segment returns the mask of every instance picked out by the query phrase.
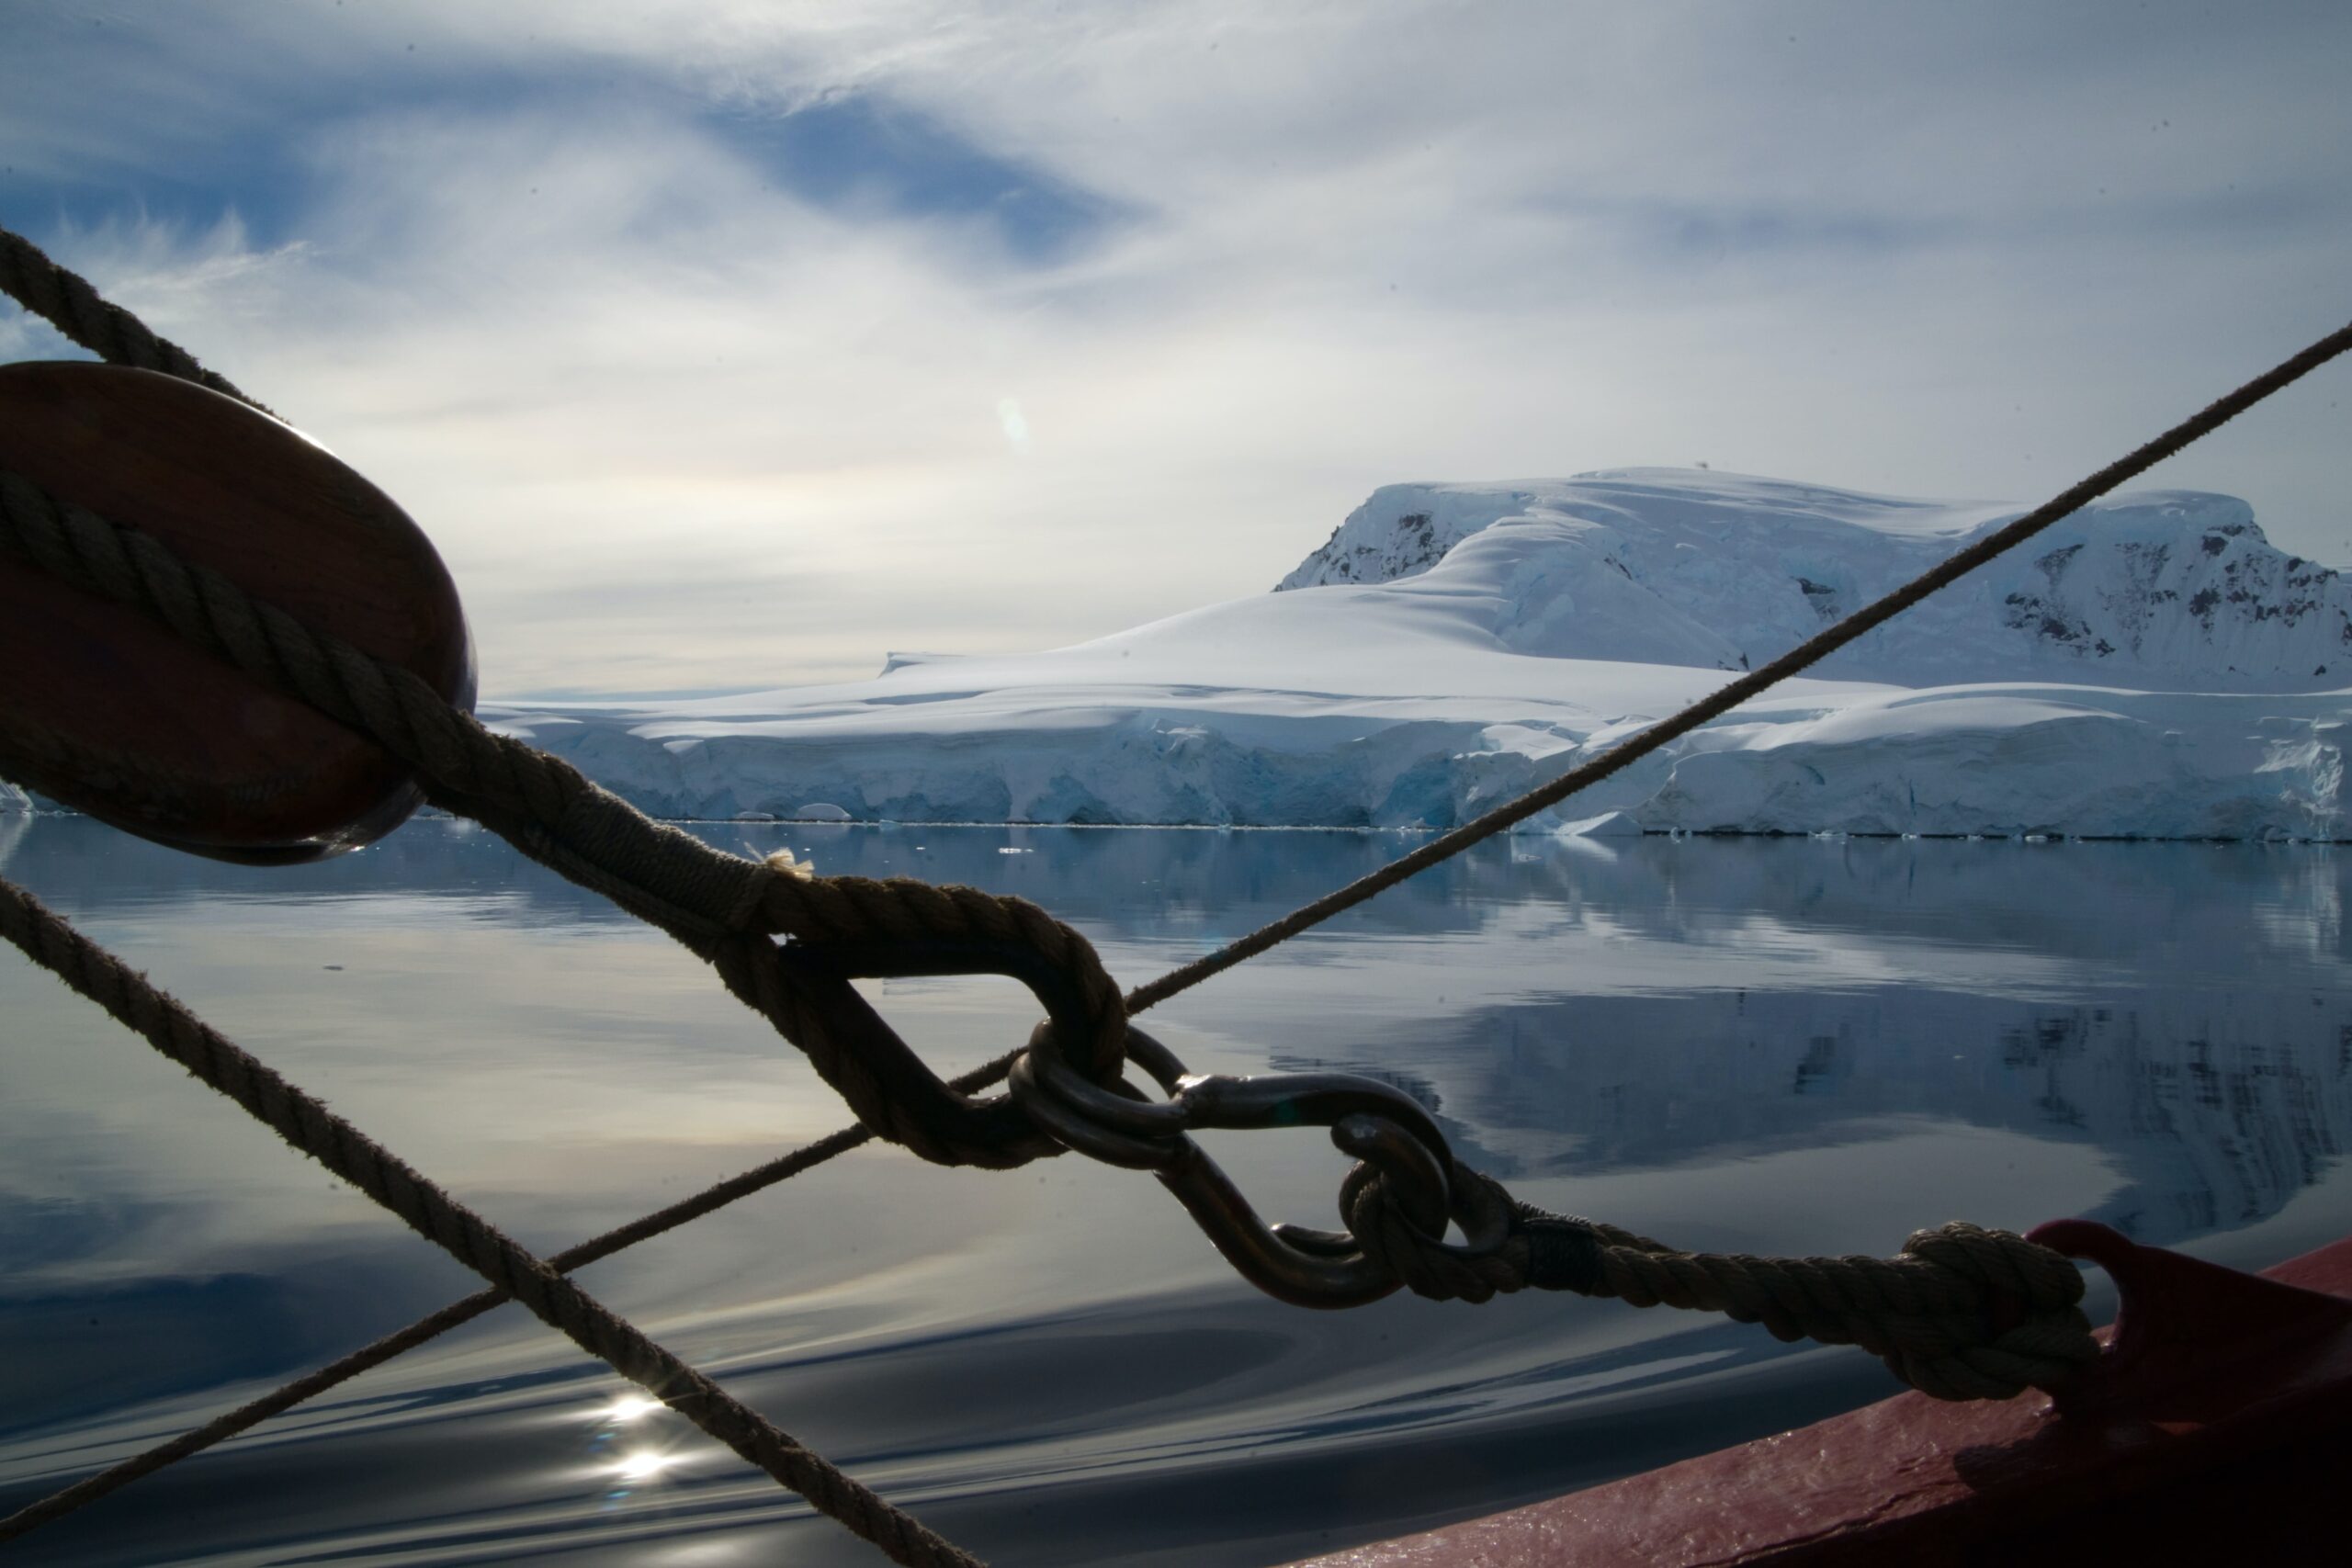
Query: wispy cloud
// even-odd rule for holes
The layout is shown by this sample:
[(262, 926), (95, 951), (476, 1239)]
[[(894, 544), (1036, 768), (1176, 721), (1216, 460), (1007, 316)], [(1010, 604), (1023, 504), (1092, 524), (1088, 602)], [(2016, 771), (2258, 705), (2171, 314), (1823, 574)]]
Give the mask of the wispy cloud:
[[(0, 220), (28, 231), (368, 471), (435, 535), (467, 592), (492, 692), (760, 685), (871, 671), (888, 647), (991, 649), (1072, 640), (1269, 584), (1376, 483), (1690, 461), (1897, 491), (2035, 497), (2346, 315), (2352, 117), (2332, 72), (2352, 36), (2340, 6), (2273, 7), (2259, 28), (2183, 6), (48, 6), (18, 19), (0, 76)], [(2336, 465), (2347, 379), (2340, 371), (2166, 468), (2165, 479), (2245, 493), (2289, 547), (2335, 560), (2352, 553)], [(41, 333), (0, 318), (0, 353), (40, 352)]]

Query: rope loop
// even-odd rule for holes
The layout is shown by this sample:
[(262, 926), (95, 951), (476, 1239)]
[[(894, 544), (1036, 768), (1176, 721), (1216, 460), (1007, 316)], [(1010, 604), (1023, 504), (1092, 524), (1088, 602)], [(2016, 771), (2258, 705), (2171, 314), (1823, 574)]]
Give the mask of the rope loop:
[(1084, 1070), (1117, 1079), (1127, 1052), (1125, 1001), (1086, 939), (1026, 902), (967, 888), (848, 878), (822, 879), (777, 871), (768, 884), (838, 903), (856, 917), (835, 925), (829, 919), (802, 928), (861, 931), (856, 940), (774, 942), (755, 930), (717, 945), (709, 955), (726, 986), (799, 1047), (866, 1125), (933, 1163), (1008, 1169), (1064, 1150), (1012, 1098), (977, 1100), (944, 1082), (849, 983), (855, 978), (999, 974), (1022, 981), (1049, 1015), (1033, 1035), (1031, 1049), (1060, 1051), (1061, 1040), (1076, 1041)]
[(771, 862), (759, 888), (756, 922), (762, 929), (829, 948), (953, 943), (972, 953), (990, 953), (1002, 970), (1029, 984), (1056, 1017), (1055, 1046), (1090, 1080), (1105, 1085), (1117, 1081), (1125, 1061), (1126, 1011), (1122, 993), (1085, 936), (1030, 900), (958, 885), (934, 885), (911, 878), (818, 877)]
[[(1348, 1231), (1363, 1252), (1418, 1296), (1437, 1301), (1460, 1300), (1477, 1303), (1526, 1287), (1525, 1272), (1496, 1250), (1453, 1246), (1410, 1215), (1415, 1200), (1385, 1170), (1368, 1161), (1354, 1166), (1341, 1185), (1338, 1206)], [(1498, 1181), (1456, 1162), (1447, 1177), (1454, 1211), (1464, 1216), (1464, 1234), (1505, 1232), (1516, 1205)]]
[[(0, 551), (28, 558), (70, 584), (132, 606), (203, 649), (375, 740), (416, 770), (435, 803), (479, 820), (562, 875), (605, 893), (715, 964), (729, 986), (810, 1055), (872, 1130), (948, 1163), (1013, 1164), (1059, 1148), (1036, 1122), (1000, 1131), (990, 1118), (1028, 1115), (1015, 1100), (977, 1102), (935, 1077), (847, 985), (857, 973), (1009, 973), (1032, 985), (1053, 1015), (1015, 1066), (1009, 1057), (961, 1080), (973, 1089), (1007, 1068), (1031, 1103), (1159, 1174), (1238, 1261), (1254, 1248), (1275, 1292), (1285, 1270), (1306, 1305), (1372, 1300), (1400, 1280), (1423, 1296), (1476, 1300), (1530, 1287), (1724, 1313), (1782, 1337), (1863, 1346), (1919, 1390), (1940, 1399), (2000, 1398), (2064, 1383), (2100, 1354), (2080, 1308), (2081, 1275), (2059, 1255), (2008, 1234), (1957, 1224), (1914, 1235), (1898, 1258), (1773, 1258), (1682, 1253), (1616, 1227), (1535, 1210), (1443, 1154), (1416, 1108), (1392, 1120), (1350, 1108), (1330, 1122), (1334, 1141), (1362, 1160), (1341, 1189), (1347, 1235), (1264, 1227), (1180, 1127), (1253, 1125), (1334, 1086), (1203, 1094), (1211, 1082), (1153, 1070), (1182, 1105), (1172, 1139), (1159, 1106), (1123, 1132), (1084, 1091), (1118, 1100), (1129, 1013), (1141, 1011), (1595, 783), (1800, 671), (2348, 350), (2348, 324), (1787, 654), (1577, 767), (1340, 889), (1121, 998), (1082, 936), (1024, 901), (915, 883), (810, 877), (789, 863), (747, 863), (643, 817), (559, 759), (490, 731), (408, 671), (321, 634), (159, 544), (0, 472)], [(974, 1562), (745, 1408), (316, 1102), (267, 1071), (2, 880), (0, 933), (247, 1110), (484, 1275), (481, 1308), (511, 1295), (903, 1563)], [(0, 228), (0, 289), (106, 360), (174, 375), (267, 411), (15, 233)], [(320, 1374), (1, 1520), (1, 1540), (193, 1451), (462, 1319), (445, 1313)], [(614, 1233), (613, 1248), (756, 1186), (745, 1181)], [(944, 946), (962, 968), (876, 969), (859, 956), (887, 943), (899, 955)], [(812, 1145), (808, 1164), (854, 1145), (863, 1134)], [(836, 1033), (870, 1031), (872, 1050), (834, 1049)], [(1465, 1245), (1444, 1240), (1448, 1220), (1464, 1227)]]

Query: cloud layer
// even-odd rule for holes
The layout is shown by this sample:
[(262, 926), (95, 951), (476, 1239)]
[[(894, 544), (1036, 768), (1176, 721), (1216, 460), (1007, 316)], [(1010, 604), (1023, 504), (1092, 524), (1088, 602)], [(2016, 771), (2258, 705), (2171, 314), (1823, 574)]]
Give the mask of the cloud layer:
[[(902, 3), (842, 8), (706, 5), (51, 7), (14, 14), (0, 74), (0, 220), (28, 233), (359, 465), (434, 533), (468, 593), (492, 693), (639, 692), (752, 686), (870, 672), (887, 648), (989, 651), (1067, 642), (1271, 584), (1375, 484), (1691, 462), (1901, 492), (2039, 499), (2352, 313), (2343, 263), (2352, 238), (2352, 111), (2333, 75), (2352, 38), (2341, 6), (2264, 6), (2262, 25), (2184, 6), (1890, 9), (1862, 5), (987, 7)], [(2340, 563), (2352, 554), (2340, 461), (2352, 378), (2338, 367), (2158, 472), (2156, 480), (2245, 494), (2281, 546)], [(41, 328), (0, 318), (0, 355), (55, 353)]]

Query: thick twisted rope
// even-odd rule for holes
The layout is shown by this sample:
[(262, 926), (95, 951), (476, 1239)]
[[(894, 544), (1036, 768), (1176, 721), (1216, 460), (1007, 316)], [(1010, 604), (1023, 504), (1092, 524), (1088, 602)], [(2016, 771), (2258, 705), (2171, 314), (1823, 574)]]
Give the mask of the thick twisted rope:
[(152, 536), (65, 502), (20, 475), (0, 471), (0, 551), (24, 558), (69, 585), (134, 609), (266, 685), (299, 699), (379, 744), (418, 773), (435, 804), (483, 822), (534, 858), (659, 927), (714, 964), (730, 991), (771, 1021), (870, 1128), (935, 1163), (1009, 1168), (1058, 1148), (1041, 1137), (1014, 1145), (963, 1138), (933, 1124), (838, 1035), (835, 1016), (786, 976), (767, 933), (780, 932), (811, 943), (900, 942), (919, 938), (1013, 943), (1037, 955), (1084, 1000), (1088, 1036), (1067, 1043), (1082, 1070), (1107, 1082), (1124, 1061), (1125, 1011), (1118, 990), (1085, 937), (1027, 901), (965, 887), (940, 887), (910, 879), (819, 878), (725, 853), (678, 829), (651, 820), (560, 759), (493, 731), (447, 701), (424, 680), (251, 596), (226, 576), (184, 558)]
[(2010, 1233), (1958, 1222), (1912, 1235), (1895, 1259), (1863, 1256), (1791, 1258), (1686, 1252), (1605, 1223), (1558, 1215), (1516, 1201), (1494, 1179), (1457, 1165), (1451, 1179), (1476, 1215), (1502, 1221), (1506, 1240), (1491, 1252), (1473, 1252), (1429, 1236), (1408, 1220), (1379, 1173), (1360, 1166), (1341, 1189), (1340, 1210), (1365, 1251), (1425, 1298), (1474, 1300), (1531, 1288), (1617, 1298), (1635, 1306), (1669, 1305), (1760, 1325), (1784, 1342), (1805, 1338), (1830, 1345), (1855, 1345), (1881, 1358), (1899, 1380), (1933, 1397), (1947, 1400), (2007, 1399), (2031, 1388), (2053, 1389), (2096, 1359), (2100, 1350), (2081, 1306), (2084, 1277), (2064, 1256)]
[[(145, 535), (60, 502), (21, 477), (0, 473), (0, 544), (73, 585), (137, 609), (254, 677), (372, 739), (419, 773), (436, 805), (484, 822), (534, 858), (656, 925), (712, 963), (731, 992), (763, 1015), (808, 1058), (865, 1124), (934, 1163), (1012, 1167), (1058, 1149), (1044, 1139), (1015, 1145), (956, 1138), (925, 1120), (835, 1036), (835, 1017), (785, 976), (763, 933), (784, 933), (812, 943), (923, 939), (1001, 941), (1034, 952), (1084, 999), (1088, 1037), (1065, 1043), (1089, 1075), (1107, 1082), (1123, 1060), (1124, 1016), (1117, 989), (1084, 937), (1026, 900), (906, 879), (810, 878), (729, 855), (645, 817), (558, 758), (489, 730), (412, 672), (308, 626)], [(270, 412), (19, 235), (0, 228), (0, 289), (108, 362), (168, 373)]]
[[(55, 1519), (146, 1475), (209, 1448), (456, 1328), (513, 1299), (505, 1290), (493, 1287), (465, 1297), (235, 1409), (51, 1493), (0, 1519), (0, 1543)], [(864, 1125), (852, 1125), (548, 1258), (548, 1268), (567, 1274), (690, 1222), (872, 1141), (874, 1133)], [(949, 1082), (958, 1091), (974, 1092), (1001, 1080), (1020, 1054), (1015, 1050)]]
[[(1501, 1256), (1506, 1278), (1496, 1280), (1494, 1260), (1466, 1270), (1452, 1258), (1440, 1263), (1424, 1239), (1395, 1237), (1396, 1217), (1382, 1217), (1377, 1196), (1366, 1197), (1367, 1184), (1351, 1177), (1357, 1193), (1349, 1209), (1361, 1212), (1366, 1228), (1359, 1235), (1391, 1237), (1371, 1242), (1393, 1258), (1393, 1268), (1426, 1293), (1448, 1269), (1468, 1277), (1468, 1287), (1457, 1292), (1480, 1301), (1496, 1289), (1520, 1288), (1508, 1282), (1511, 1259), (1521, 1259), (1517, 1272), (1524, 1283), (1585, 1290), (1586, 1286), (1547, 1282), (1583, 1277), (1576, 1259), (1595, 1257), (1602, 1266), (1589, 1292), (1615, 1294), (1641, 1305), (1666, 1303), (1710, 1308), (1764, 1323), (1776, 1333), (1848, 1336), (1841, 1341), (1880, 1346), (1898, 1376), (1917, 1375), (1950, 1392), (1944, 1397), (1999, 1397), (1999, 1393), (1967, 1393), (1962, 1388), (1972, 1375), (1987, 1390), (2042, 1385), (2046, 1367), (2080, 1362), (2082, 1335), (2078, 1335), (2080, 1276), (2064, 1259), (2007, 1234), (1951, 1226), (1914, 1235), (1905, 1253), (1951, 1269), (1954, 1259), (1991, 1278), (1991, 1259), (1999, 1259), (2020, 1279), (2046, 1274), (2052, 1264), (2073, 1280), (2073, 1295), (2064, 1310), (2054, 1303), (2065, 1289), (2057, 1275), (2048, 1275), (2047, 1301), (2027, 1293), (2030, 1310), (2043, 1316), (2070, 1309), (2075, 1322), (2052, 1322), (2030, 1343), (2008, 1340), (2018, 1329), (1997, 1325), (1996, 1344), (1962, 1335), (1948, 1346), (1928, 1337), (1905, 1343), (1873, 1327), (1849, 1299), (1839, 1294), (1833, 1279), (1860, 1278), (1852, 1268), (1825, 1271), (1823, 1264), (1903, 1266), (1877, 1259), (1776, 1260), (1677, 1253), (1631, 1234), (1589, 1222), (1566, 1220), (1514, 1202), (1511, 1241)], [(1842, 647), (1912, 604), (2046, 527), (2062, 516), (2140, 472), (2352, 346), (2352, 326), (2346, 327), (2221, 400), (2147, 445), (1899, 591), (1858, 613), (1785, 656), (1589, 763), (1439, 839), (1389, 866), (1136, 990), (1125, 998), (1125, 1011), (1140, 1011), (1340, 911), (1599, 781)], [(142, 363), (195, 379), (251, 402), (233, 388), (96, 296), (85, 282), (53, 264), (22, 239), (0, 231), (9, 247), (0, 258), (0, 286), (86, 345), (119, 363)], [(362, 1370), (370, 1352), (380, 1348), (384, 1359), (442, 1330), (429, 1325), (447, 1318), (444, 1327), (473, 1314), (452, 1317), (468, 1304), (462, 1303), (280, 1392), (283, 1404), (267, 1398), (102, 1474), (0, 1523), (0, 1540), (16, 1531), (4, 1529), (80, 1490), (93, 1496), (239, 1429)], [(592, 1243), (616, 1238), (614, 1250), (813, 1165), (865, 1140), (863, 1131), (846, 1128), (833, 1136)], [(545, 830), (544, 825), (525, 821), (518, 829), (543, 840), (536, 851), (517, 836), (518, 847), (591, 886), (608, 874), (596, 863)], [(1876, 1283), (1873, 1303), (1896, 1306), (1921, 1299), (1916, 1276), (1867, 1274)], [(1095, 962), (1092, 975), (1080, 977), (1091, 1019), (1110, 1020), (1117, 998)], [(1012, 1058), (1007, 1055), (955, 1085), (966, 1091), (997, 1080)], [(624, 883), (615, 896), (628, 908), (631, 896), (646, 900), (645, 916), (671, 929), (656, 913), (658, 896)], [(792, 931), (797, 901), (787, 893), (769, 913), (773, 930)], [(741, 957), (726, 960), (714, 956), (725, 975), (732, 963), (742, 983), (759, 984)], [(1809, 1315), (1827, 1330), (1802, 1327), (1793, 1304), (1802, 1301), (1820, 1309)], [(147, 342), (141, 344), (111, 322), (114, 316), (127, 320)], [(2010, 1355), (2015, 1360), (1996, 1368), (1970, 1356)], [(722, 921), (722, 943), (741, 941), (731, 922)], [(1999, 1296), (2005, 1315), (2013, 1315), (2018, 1292)], [(1098, 1039), (1124, 1027), (1106, 1021), (1097, 1027)], [(672, 929), (692, 947), (702, 938)], [(487, 1311), (492, 1292), (474, 1298)], [(1950, 1322), (1953, 1312), (1925, 1314)], [(1947, 1370), (1956, 1352), (1962, 1370)], [(764, 1012), (782, 1004), (755, 1002)], [(858, 894), (844, 887), (842, 897), (854, 900)], [(728, 981), (742, 996), (738, 976)], [(869, 885), (886, 890), (899, 884)]]
[(606, 1308), (352, 1124), (216, 1032), (13, 884), (0, 878), (0, 934), (205, 1084), (228, 1097), (297, 1149), (320, 1162), (546, 1322), (694, 1422), (701, 1429), (909, 1568), (977, 1568), (977, 1562), (729, 1395), (711, 1380)]
[(87, 280), (59, 265), (26, 238), (0, 227), (0, 289), (55, 327), (62, 335), (110, 363), (157, 371), (201, 385), (277, 417), (224, 378), (202, 366), (187, 351), (153, 333), (136, 315), (103, 299)]
[(1546, 1215), (1532, 1221), (1586, 1237), (1600, 1264), (1600, 1279), (1588, 1294), (1615, 1296), (1635, 1306), (1668, 1304), (1760, 1324), (1784, 1342), (1806, 1337), (1826, 1344), (1854, 1344), (1882, 1358), (1896, 1377), (1923, 1393), (1942, 1400), (2007, 1399), (2030, 1387), (2052, 1389), (2096, 1360), (2100, 1350), (2080, 1305), (2085, 1280), (2071, 1260), (2015, 1235), (1959, 1222), (1913, 1234), (1896, 1259), (1859, 1256), (1788, 1258), (1690, 1253), (1598, 1223)]
[[(449, 1303), (401, 1328), (257, 1398), (44, 1496), (0, 1518), (0, 1543), (58, 1518), (139, 1479), (218, 1444), (398, 1357), (514, 1299), (505, 1290), (492, 1287)], [(548, 1258), (548, 1268), (565, 1275), (710, 1213), (871, 1142), (876, 1134), (863, 1124), (853, 1124)], [(949, 1081), (949, 1087), (967, 1094), (1002, 1082), (1021, 1051), (1016, 1049)]]

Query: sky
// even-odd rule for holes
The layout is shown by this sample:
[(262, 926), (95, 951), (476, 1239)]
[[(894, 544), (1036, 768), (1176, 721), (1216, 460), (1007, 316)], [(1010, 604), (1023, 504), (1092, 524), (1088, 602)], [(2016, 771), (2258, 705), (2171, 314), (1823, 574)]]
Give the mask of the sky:
[[(2038, 502), (2352, 316), (2352, 6), (2265, 3), (1327, 4), (722, 0), (0, 4), (0, 223), (21, 231), (344, 457), (402, 503), (434, 538), (465, 595), (492, 696), (612, 695), (754, 689), (873, 674), (888, 650), (996, 652), (1064, 645), (1272, 585), (1377, 485), (1689, 464), (1901, 494)], [(2243, 495), (2282, 548), (2352, 567), (2352, 368), (2335, 365), (2144, 480)], [(0, 360), (71, 355), (47, 328), (0, 304)]]

